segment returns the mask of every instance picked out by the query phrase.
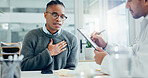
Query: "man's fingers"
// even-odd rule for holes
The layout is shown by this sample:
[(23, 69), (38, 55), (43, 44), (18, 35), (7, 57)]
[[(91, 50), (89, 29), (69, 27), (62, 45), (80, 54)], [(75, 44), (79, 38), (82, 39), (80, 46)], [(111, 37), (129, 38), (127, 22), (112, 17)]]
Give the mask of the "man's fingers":
[(60, 53), (66, 50), (66, 48), (62, 49), (61, 48)]
[(61, 49), (65, 47), (66, 46), (68, 45), (65, 43), (62, 44), (58, 46), (60, 49)]
[(68, 44), (64, 41), (62, 41), (57, 44), (55, 45), (58, 46), (60, 49), (63, 48)]
[(50, 43), (49, 45), (52, 45), (52, 49), (50, 48), (52, 50), (49, 51), (51, 55), (51, 56), (55, 56), (66, 50), (66, 48), (63, 48), (67, 46), (67, 43), (64, 41), (62, 41), (54, 45), (52, 44), (51, 43), (53, 43), (52, 39)]
[(95, 35), (94, 34), (93, 39), (97, 39), (102, 38), (102, 37), (101, 33), (100, 35)]
[(57, 44), (61, 44), (65, 42), (66, 41), (62, 41)]
[(98, 47), (95, 48), (98, 50), (94, 50), (95, 55), (97, 52), (103, 52), (105, 51)]
[(94, 50), (95, 55), (98, 51), (99, 52), (100, 51)]
[(91, 38), (98, 38), (102, 37), (102, 34), (98, 34), (100, 35), (96, 34), (99, 32), (94, 32), (91, 34)]
[(52, 54), (55, 56), (66, 50), (66, 48), (62, 49), (61, 50), (56, 52), (57, 53)]
[(98, 32), (95, 31), (90, 35), (93, 36)]

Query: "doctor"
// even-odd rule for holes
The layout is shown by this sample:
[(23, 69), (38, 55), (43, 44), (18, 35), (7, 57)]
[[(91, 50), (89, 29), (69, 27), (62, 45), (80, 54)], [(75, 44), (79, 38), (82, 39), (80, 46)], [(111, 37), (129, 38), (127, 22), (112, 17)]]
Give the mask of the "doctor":
[[(142, 64), (143, 63), (141, 59), (139, 59), (143, 57), (141, 56), (140, 55), (148, 51), (148, 0), (128, 0), (126, 4), (126, 8), (128, 8), (131, 13), (133, 17), (133, 18), (137, 19), (141, 17), (144, 17), (143, 21), (141, 22), (140, 31), (139, 38), (137, 42), (132, 48), (133, 55), (134, 53), (136, 57), (135, 56), (133, 62), (134, 62), (133, 66), (132, 66), (135, 72), (131, 72), (136, 76), (137, 74), (137, 77), (141, 77), (142, 74), (143, 73), (138, 70), (142, 69), (143, 65), (146, 65), (144, 64), (146, 63)], [(91, 36), (92, 36), (92, 40), (99, 46), (103, 48), (103, 50), (99, 48), (98, 47), (98, 51), (95, 50), (94, 53), (95, 53), (95, 57), (94, 57), (97, 64), (101, 65), (102, 71), (106, 73), (109, 73), (109, 65), (108, 67), (109, 63), (110, 56), (111, 55), (107, 54), (111, 52), (111, 47), (112, 49), (114, 45), (106, 42), (104, 40), (101, 36), (96, 34), (98, 32), (93, 32)], [(118, 47), (122, 48), (126, 48), (123, 50), (125, 50), (129, 49), (121, 46)], [(140, 72), (137, 72), (138, 71)]]

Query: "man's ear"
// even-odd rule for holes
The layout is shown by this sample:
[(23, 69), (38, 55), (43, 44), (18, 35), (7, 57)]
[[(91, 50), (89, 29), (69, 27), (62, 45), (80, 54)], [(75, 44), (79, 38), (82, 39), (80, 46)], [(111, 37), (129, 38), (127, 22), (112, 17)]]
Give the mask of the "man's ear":
[(47, 14), (48, 13), (44, 12), (44, 18), (46, 18)]
[(145, 0), (145, 4), (148, 8), (148, 0)]

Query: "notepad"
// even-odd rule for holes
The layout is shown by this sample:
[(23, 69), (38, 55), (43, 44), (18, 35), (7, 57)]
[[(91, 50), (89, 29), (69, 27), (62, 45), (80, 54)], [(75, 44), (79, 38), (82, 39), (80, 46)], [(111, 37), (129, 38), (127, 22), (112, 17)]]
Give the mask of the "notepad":
[(88, 42), (92, 45), (95, 50), (97, 50), (96, 47), (98, 47), (91, 39), (91, 37), (87, 34), (88, 32), (84, 29), (77, 29)]

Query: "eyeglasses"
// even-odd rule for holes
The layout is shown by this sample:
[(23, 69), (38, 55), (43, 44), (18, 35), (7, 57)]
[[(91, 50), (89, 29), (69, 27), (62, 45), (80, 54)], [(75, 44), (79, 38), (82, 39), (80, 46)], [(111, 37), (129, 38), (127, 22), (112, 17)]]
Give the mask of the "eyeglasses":
[(55, 12), (51, 13), (52, 12), (45, 12), (51, 14), (55, 20), (56, 19), (60, 16), (60, 17), (62, 20), (66, 20), (68, 18), (64, 15), (61, 16), (57, 14), (59, 13)]
[(126, 1), (131, 2), (133, 0), (128, 0)]

